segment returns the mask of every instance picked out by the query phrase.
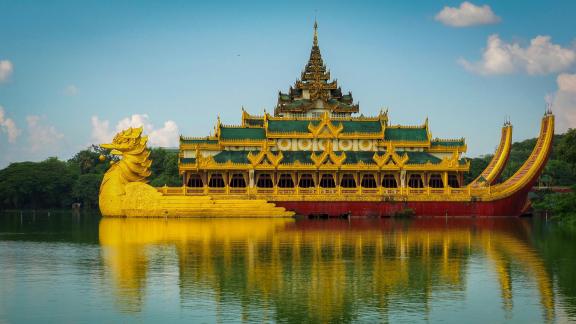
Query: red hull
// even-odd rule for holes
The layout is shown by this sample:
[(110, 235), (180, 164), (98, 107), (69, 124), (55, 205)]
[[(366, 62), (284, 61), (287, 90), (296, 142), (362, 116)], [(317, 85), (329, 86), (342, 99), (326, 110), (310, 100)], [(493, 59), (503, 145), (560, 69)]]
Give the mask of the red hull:
[(424, 202), (420, 201), (406, 202), (354, 202), (336, 201), (332, 202), (322, 201), (281, 201), (273, 202), (278, 206), (283, 207), (294, 212), (298, 215), (304, 216), (319, 215), (331, 217), (339, 217), (345, 215), (365, 217), (388, 217), (409, 208), (413, 210), (416, 216), (479, 216), (483, 217), (490, 216), (520, 216), (524, 212), (527, 205), (527, 194), (528, 190), (523, 190), (507, 198), (488, 202), (484, 201), (476, 202), (451, 202), (447, 201), (443, 202), (433, 201)]

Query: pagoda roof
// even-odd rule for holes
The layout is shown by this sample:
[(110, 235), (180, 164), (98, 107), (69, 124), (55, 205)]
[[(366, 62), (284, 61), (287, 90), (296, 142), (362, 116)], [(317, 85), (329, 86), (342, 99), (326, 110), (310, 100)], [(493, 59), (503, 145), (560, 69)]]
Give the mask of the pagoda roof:
[(403, 155), (404, 153), (408, 155), (408, 164), (424, 164), (428, 163), (437, 164), (443, 161), (439, 158), (429, 153), (425, 152), (397, 152), (398, 154)]
[(255, 127), (262, 127), (264, 126), (264, 122), (263, 118), (255, 118), (253, 119), (247, 119), (245, 120), (246, 126)]
[[(316, 126), (320, 124), (321, 120), (315, 119), (317, 120), (268, 120), (268, 129), (270, 132), (281, 133), (310, 133), (309, 125)], [(381, 122), (377, 120), (331, 120), (332, 124), (336, 126), (341, 124), (343, 127), (342, 133), (380, 133), (383, 127)]]
[(366, 120), (367, 121), (359, 120), (351, 120), (347, 121), (333, 121), (334, 125), (340, 123), (344, 126), (342, 133), (378, 133), (382, 132), (382, 124), (380, 121), (376, 121)]
[(251, 162), (248, 159), (248, 152), (244, 151), (221, 151), (213, 157), (215, 162), (220, 163), (225, 163), (229, 161), (235, 163), (239, 163), (246, 164)]
[[(318, 44), (317, 25), (315, 21), (314, 28), (314, 37), (309, 59), (301, 76), (290, 89), (288, 93), (279, 92), (278, 97), (278, 103), (275, 112), (278, 115), (288, 112), (293, 113), (305, 112), (311, 109), (318, 108), (345, 113), (355, 113), (359, 111), (359, 106), (353, 103), (352, 95), (350, 92), (344, 95), (336, 80), (330, 81), (331, 76), (324, 63)], [(319, 107), (315, 106), (318, 101), (325, 103)]]
[(424, 124), (415, 126), (393, 125), (388, 125), (387, 114), (381, 111), (379, 115), (374, 117), (330, 117), (328, 111), (317, 117), (305, 117), (301, 118), (289, 117), (275, 117), (266, 113), (261, 116), (251, 115), (243, 110), (242, 125), (223, 125), (218, 118), (215, 136), (199, 137), (180, 137), (181, 148), (191, 149), (197, 147), (216, 150), (223, 146), (237, 145), (260, 146), (264, 141), (280, 138), (320, 138), (367, 139), (378, 140), (377, 146), (386, 147), (390, 145), (394, 147), (410, 146), (428, 148), (431, 153), (460, 151), (466, 152), (466, 144), (464, 138), (456, 139), (432, 139), (429, 129), (427, 119)]
[(428, 137), (428, 131), (426, 126), (418, 127), (400, 127), (396, 126), (394, 127), (386, 127), (384, 135), (384, 140), (391, 141), (406, 141), (427, 142), (429, 138)]
[(208, 137), (202, 138), (189, 138), (181, 136), (180, 141), (181, 144), (218, 144), (218, 140), (216, 139), (212, 139)]
[(461, 139), (450, 140), (446, 139), (435, 139), (431, 141), (431, 146), (434, 147), (460, 147), (465, 145), (465, 141), (462, 137)]
[(285, 132), (309, 133), (308, 127), (311, 123), (315, 126), (321, 122), (318, 120), (314, 121), (308, 120), (268, 120), (268, 130), (272, 132), (278, 132), (276, 133)]
[(256, 127), (221, 126), (220, 129), (220, 140), (262, 140), (266, 139), (266, 132), (264, 128)]

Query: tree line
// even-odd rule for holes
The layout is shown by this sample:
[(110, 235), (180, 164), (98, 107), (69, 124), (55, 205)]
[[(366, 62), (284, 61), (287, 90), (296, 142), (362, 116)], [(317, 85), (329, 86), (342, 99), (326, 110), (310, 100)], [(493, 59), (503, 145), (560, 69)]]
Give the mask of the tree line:
[[(89, 148), (79, 152), (66, 162), (53, 157), (40, 162), (23, 162), (13, 163), (0, 171), (0, 209), (31, 209), (68, 208), (74, 203), (79, 203), (85, 208), (97, 208), (100, 183), (109, 166), (109, 162), (115, 159), (108, 151), (94, 145)], [(178, 174), (178, 151), (159, 148), (152, 148), (150, 156), (152, 161), (151, 169), (152, 173), (149, 183), (154, 186), (181, 186), (181, 180)], [(100, 161), (101, 154), (106, 158), (104, 162)]]
[[(53, 157), (41, 162), (23, 162), (13, 163), (0, 171), (0, 209), (49, 208), (69, 208), (72, 203), (81, 203), (84, 208), (97, 208), (99, 187), (104, 174), (108, 168), (108, 161), (115, 159), (107, 151), (95, 145), (79, 152), (66, 162)], [(552, 154), (538, 183), (548, 186), (572, 186), (576, 184), (576, 129), (571, 129), (566, 134), (555, 135)], [(181, 186), (182, 183), (178, 173), (178, 151), (160, 148), (152, 148), (150, 157), (152, 161), (151, 169), (152, 174), (148, 182), (153, 186)], [(527, 159), (536, 143), (536, 138), (513, 143), (509, 160), (500, 180), (510, 177)], [(571, 213), (576, 215), (576, 196), (570, 201), (571, 196), (559, 194), (544, 198), (537, 199), (535, 207), (544, 208), (563, 206), (563, 210), (556, 213)], [(491, 154), (471, 159), (470, 172), (465, 175), (466, 182), (473, 180), (483, 171), (493, 156)], [(107, 163), (99, 160), (100, 154), (105, 156)], [(549, 205), (542, 205), (545, 201)]]
[[(540, 178), (537, 185), (549, 187), (554, 186), (571, 186), (576, 184), (576, 129), (570, 129), (567, 133), (554, 136), (552, 153)], [(537, 138), (512, 143), (510, 155), (508, 162), (500, 177), (500, 181), (506, 180), (514, 174), (528, 158), (536, 144)], [(470, 172), (466, 174), (464, 178), (467, 183), (475, 179), (488, 165), (493, 156), (492, 153), (475, 158), (470, 159), (471, 163)]]

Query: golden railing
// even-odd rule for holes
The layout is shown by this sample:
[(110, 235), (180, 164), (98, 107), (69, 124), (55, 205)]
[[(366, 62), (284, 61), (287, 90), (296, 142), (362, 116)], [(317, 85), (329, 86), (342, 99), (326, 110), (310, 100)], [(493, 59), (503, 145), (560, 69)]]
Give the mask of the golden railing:
[(490, 195), (491, 191), (491, 187), (479, 188), (472, 188), (468, 186), (461, 188), (453, 188), (449, 187), (439, 188), (423, 187), (425, 188), (387, 188), (383, 187), (371, 188), (355, 187), (357, 188), (346, 188), (339, 186), (332, 188), (313, 187), (307, 188), (293, 187), (295, 188), (283, 188), (275, 187), (271, 188), (245, 187), (241, 188), (227, 187), (218, 188), (206, 187), (165, 187), (156, 188), (161, 193), (167, 196), (179, 196), (184, 195), (189, 196), (212, 195), (217, 196), (222, 199), (229, 197), (234, 199), (251, 198), (265, 199), (273, 201), (276, 200), (379, 200), (383, 199), (404, 200), (408, 198), (418, 200), (468, 200), (472, 197), (479, 200)]

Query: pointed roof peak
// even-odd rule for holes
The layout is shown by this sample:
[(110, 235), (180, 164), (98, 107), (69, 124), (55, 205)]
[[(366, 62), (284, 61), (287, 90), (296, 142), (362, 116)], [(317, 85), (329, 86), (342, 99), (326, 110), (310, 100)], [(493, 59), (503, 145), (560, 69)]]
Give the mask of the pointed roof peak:
[[(313, 45), (310, 52), (310, 57), (301, 74), (300, 79), (297, 79), (294, 86), (292, 86), (287, 94), (279, 93), (278, 105), (275, 110), (275, 114), (280, 115), (287, 113), (307, 113), (310, 109), (317, 108), (327, 111), (341, 112), (347, 114), (356, 113), (359, 109), (358, 104), (354, 104), (351, 94), (343, 95), (342, 92), (335, 79), (331, 81), (331, 77), (330, 72), (324, 64), (318, 42), (318, 23), (315, 18), (313, 28)], [(323, 104), (317, 104), (321, 100)]]
[(314, 27), (314, 31), (313, 46), (318, 46), (318, 40), (317, 33), (318, 25), (316, 20), (315, 18)]

